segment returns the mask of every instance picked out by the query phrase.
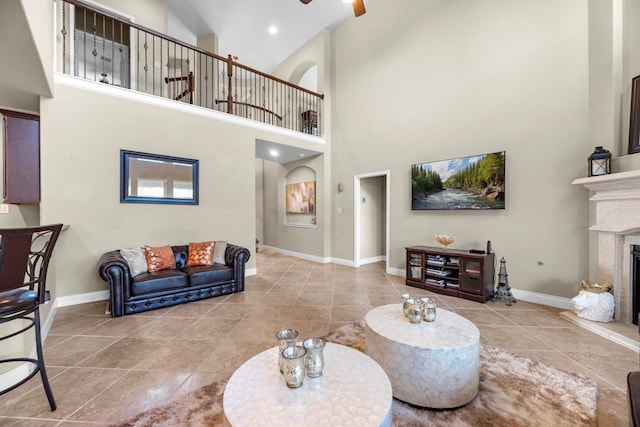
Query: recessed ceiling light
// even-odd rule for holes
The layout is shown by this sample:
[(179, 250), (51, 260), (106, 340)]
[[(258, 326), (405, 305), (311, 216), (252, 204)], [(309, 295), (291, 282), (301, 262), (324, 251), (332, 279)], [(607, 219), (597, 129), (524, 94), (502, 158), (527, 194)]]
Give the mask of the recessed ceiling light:
[(269, 154), (273, 157), (278, 157), (279, 154), (278, 151), (272, 149), (272, 150), (269, 151)]
[(270, 26), (268, 30), (270, 34), (274, 35), (278, 33), (278, 28), (275, 26)]

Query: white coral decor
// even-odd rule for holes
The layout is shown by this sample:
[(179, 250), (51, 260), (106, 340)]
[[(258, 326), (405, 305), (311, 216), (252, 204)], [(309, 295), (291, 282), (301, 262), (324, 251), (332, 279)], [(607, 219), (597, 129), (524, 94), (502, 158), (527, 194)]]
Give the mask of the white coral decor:
[(596, 293), (583, 290), (580, 290), (578, 295), (572, 298), (572, 302), (577, 316), (589, 320), (604, 322), (610, 322), (613, 320), (614, 310), (614, 297), (610, 292)]

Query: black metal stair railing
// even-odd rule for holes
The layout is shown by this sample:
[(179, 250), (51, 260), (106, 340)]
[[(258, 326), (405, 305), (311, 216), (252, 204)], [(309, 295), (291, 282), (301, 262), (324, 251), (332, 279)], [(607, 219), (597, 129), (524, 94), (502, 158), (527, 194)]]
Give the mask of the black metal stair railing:
[(105, 84), (113, 85), (211, 109), (313, 135), (321, 135), (322, 125), (323, 95), (298, 86), (239, 63), (230, 55), (226, 58), (185, 43), (129, 21), (111, 12), (78, 0), (64, 0), (57, 3), (57, 63), (59, 72)]

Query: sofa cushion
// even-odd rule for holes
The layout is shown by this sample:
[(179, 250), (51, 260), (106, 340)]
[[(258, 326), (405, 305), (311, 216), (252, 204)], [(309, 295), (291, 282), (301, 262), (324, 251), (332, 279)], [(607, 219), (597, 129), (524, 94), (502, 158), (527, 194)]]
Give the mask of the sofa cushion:
[(196, 266), (202, 265), (209, 266), (213, 264), (213, 259), (215, 242), (211, 241), (207, 242), (203, 242), (197, 243), (191, 242), (189, 243), (188, 256), (186, 264), (187, 267)]
[(158, 247), (145, 246), (145, 255), (147, 260), (148, 272), (157, 272), (162, 270), (175, 269), (176, 265), (175, 263), (174, 254), (170, 245)]
[(232, 268), (219, 264), (214, 264), (210, 266), (204, 266), (186, 267), (182, 270), (189, 275), (190, 286), (197, 286), (210, 284), (218, 282), (225, 282), (234, 280), (234, 272)]
[(131, 293), (133, 296), (137, 296), (174, 289), (186, 288), (189, 283), (188, 275), (180, 271), (172, 270), (161, 270), (163, 271), (144, 273), (136, 276), (132, 279), (131, 288)]
[(122, 257), (124, 258), (128, 265), (132, 276), (147, 272), (148, 270), (146, 258), (145, 251), (143, 247), (136, 247), (138, 248), (124, 249), (119, 250)]

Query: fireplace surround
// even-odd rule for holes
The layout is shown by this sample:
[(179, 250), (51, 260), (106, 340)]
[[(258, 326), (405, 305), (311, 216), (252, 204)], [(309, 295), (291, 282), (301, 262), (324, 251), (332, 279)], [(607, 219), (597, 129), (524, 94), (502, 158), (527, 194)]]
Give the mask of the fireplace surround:
[(634, 246), (640, 246), (640, 171), (630, 171), (577, 179), (573, 181), (573, 185), (582, 185), (591, 191), (589, 200), (595, 204), (595, 211), (594, 222), (588, 229), (592, 232), (597, 233), (598, 263), (598, 275), (597, 279), (598, 283), (608, 282), (613, 284), (613, 290), (615, 305), (614, 321), (625, 323), (637, 323), (637, 315), (633, 316), (633, 285), (634, 279), (633, 268), (634, 258), (632, 254)]

